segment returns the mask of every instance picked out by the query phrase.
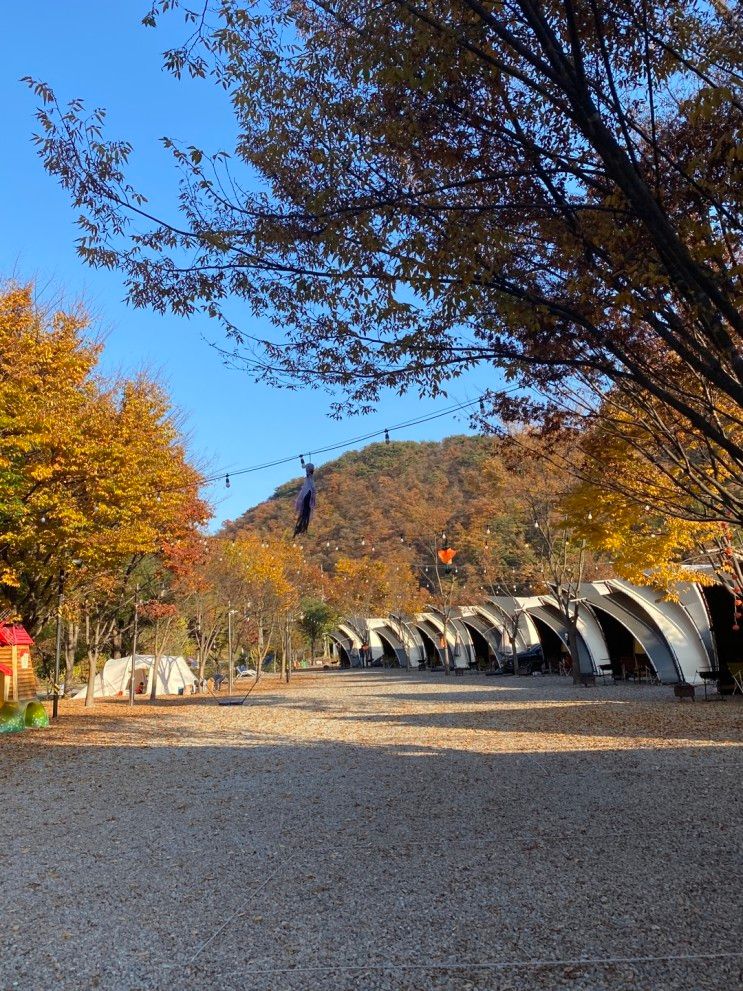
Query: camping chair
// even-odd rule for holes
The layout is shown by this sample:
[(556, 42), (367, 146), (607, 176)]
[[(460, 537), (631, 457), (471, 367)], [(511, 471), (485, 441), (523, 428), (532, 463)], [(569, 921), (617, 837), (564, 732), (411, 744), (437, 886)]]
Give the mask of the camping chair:
[(558, 672), (560, 676), (567, 677), (572, 675), (572, 660), (569, 654), (561, 655), (559, 663)]
[(639, 678), (640, 682), (644, 677), (649, 685), (660, 685), (661, 683), (660, 679), (651, 663), (645, 658), (638, 660)]
[(636, 657), (633, 655), (624, 655), (620, 660), (623, 681), (627, 681), (631, 679), (637, 680), (638, 676), (638, 669)]

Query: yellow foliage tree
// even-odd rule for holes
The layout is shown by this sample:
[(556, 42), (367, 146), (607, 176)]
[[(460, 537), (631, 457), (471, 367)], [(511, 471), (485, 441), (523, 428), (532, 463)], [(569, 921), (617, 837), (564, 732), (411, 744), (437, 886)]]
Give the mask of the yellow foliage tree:
[(163, 390), (143, 376), (134, 381), (105, 381), (96, 368), (102, 347), (86, 338), (87, 323), (83, 313), (45, 313), (34, 305), (32, 287), (8, 287), (0, 295), (0, 583), (3, 597), (34, 633), (53, 614), (63, 574), (71, 608), (77, 607), (84, 615), (92, 684), (97, 656), (111, 633), (115, 614), (130, 591), (129, 585), (138, 561), (186, 539), (210, 514), (198, 494), (202, 476), (188, 461), (176, 417)]
[(422, 608), (425, 596), (406, 557), (402, 554), (383, 558), (361, 557), (356, 558), (340, 557), (336, 563), (329, 591), (329, 600), (339, 614), (362, 617), (378, 616), (390, 614), (403, 615), (411, 614)]
[(718, 458), (710, 450), (710, 445), (683, 421), (665, 422), (668, 412), (646, 396), (637, 396), (635, 403), (615, 392), (607, 396), (595, 425), (581, 440), (582, 463), (576, 465), (580, 480), (563, 502), (576, 533), (595, 550), (610, 557), (617, 573), (631, 582), (655, 586), (671, 595), (678, 581), (712, 582), (726, 567), (724, 548), (728, 546), (733, 531), (723, 519), (715, 518), (714, 494), (721, 481), (731, 492)]
[(306, 566), (300, 547), (287, 541), (274, 538), (265, 539), (250, 531), (242, 531), (233, 539), (215, 537), (204, 540), (201, 554), (184, 570), (179, 582), (181, 607), (188, 616), (193, 638), (197, 645), (201, 678), (209, 653), (218, 655), (224, 646), (229, 610), (233, 634), (233, 648), (248, 650), (255, 663), (258, 676), (269, 652), (285, 641), (286, 629), (290, 616), (298, 611), (305, 580)]

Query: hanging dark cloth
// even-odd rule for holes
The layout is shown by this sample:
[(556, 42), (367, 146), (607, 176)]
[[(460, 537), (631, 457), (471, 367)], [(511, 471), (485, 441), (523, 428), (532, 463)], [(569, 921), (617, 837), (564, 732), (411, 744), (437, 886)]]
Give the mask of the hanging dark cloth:
[(305, 468), (306, 472), (306, 479), (295, 501), (295, 508), (298, 515), (294, 531), (294, 537), (307, 531), (316, 503), (316, 493), (313, 476), (314, 474), (314, 465), (308, 463)]

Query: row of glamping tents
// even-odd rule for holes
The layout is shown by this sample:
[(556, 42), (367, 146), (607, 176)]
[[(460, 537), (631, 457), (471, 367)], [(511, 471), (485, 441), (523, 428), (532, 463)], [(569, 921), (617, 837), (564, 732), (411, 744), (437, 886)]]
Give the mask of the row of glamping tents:
[[(612, 675), (616, 678), (635, 676), (640, 672), (663, 684), (700, 684), (705, 672), (718, 672), (743, 661), (743, 645), (734, 620), (733, 599), (722, 586), (703, 587), (687, 582), (676, 587), (676, 600), (668, 600), (652, 588), (635, 586), (620, 579), (582, 584), (576, 602), (578, 610), (578, 650), (581, 676)], [(555, 599), (549, 595), (526, 597), (494, 597), (480, 605), (454, 608), (446, 619), (435, 607), (413, 617), (351, 618), (343, 621), (331, 635), (334, 652), (342, 666), (358, 666), (364, 663), (409, 668), (449, 666), (461, 669), (502, 667), (516, 645), (517, 657), (540, 657), (540, 667), (558, 672), (567, 655), (567, 630)]]

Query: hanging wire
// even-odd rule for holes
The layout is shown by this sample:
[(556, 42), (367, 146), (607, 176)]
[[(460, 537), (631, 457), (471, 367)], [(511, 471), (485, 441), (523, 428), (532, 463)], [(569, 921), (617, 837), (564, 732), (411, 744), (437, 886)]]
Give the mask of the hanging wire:
[[(386, 428), (381, 429), (318, 449), (314, 454), (323, 454), (350, 447), (356, 444), (378, 437), (383, 437), (387, 441), (390, 433), (432, 421), (478, 405), (483, 397), (479, 397), (475, 399), (463, 402), (434, 413), (410, 419)], [(302, 467), (305, 465), (304, 456), (294, 454), (276, 460), (236, 470), (228, 473), (233, 477), (256, 472), (295, 461), (298, 456)], [(228, 477), (224, 471), (204, 479), (205, 483), (222, 480)], [(518, 391), (519, 387), (514, 387), (504, 391), (508, 393)]]

